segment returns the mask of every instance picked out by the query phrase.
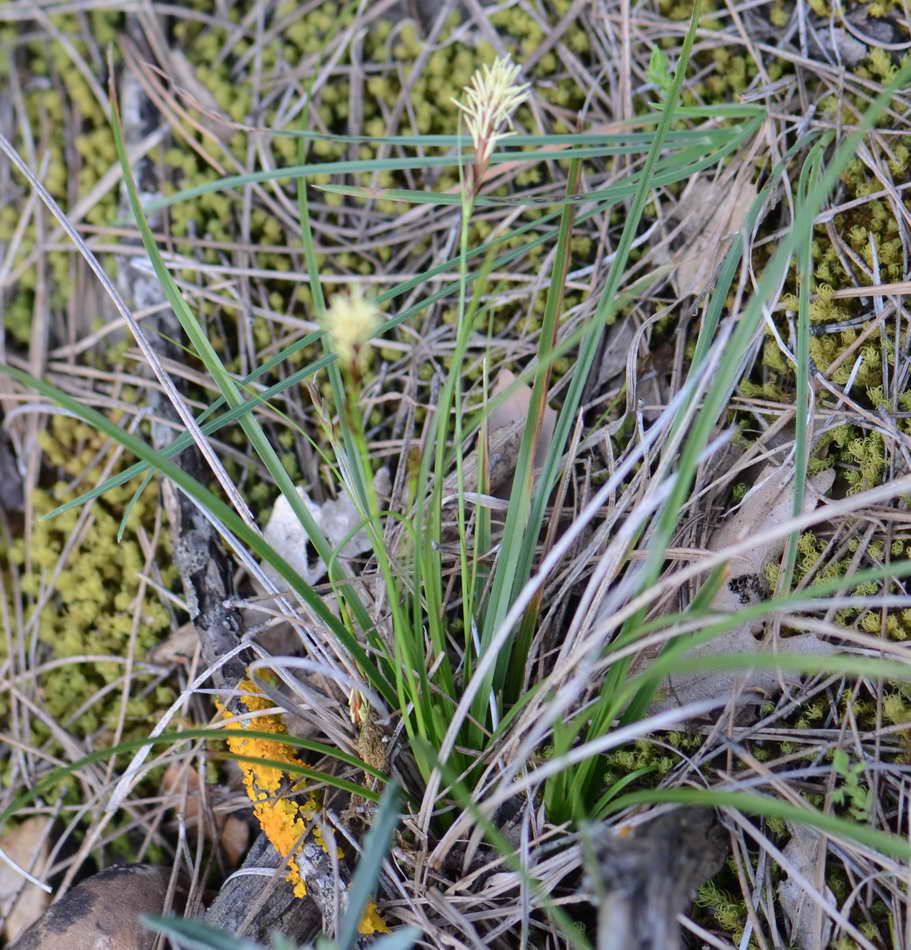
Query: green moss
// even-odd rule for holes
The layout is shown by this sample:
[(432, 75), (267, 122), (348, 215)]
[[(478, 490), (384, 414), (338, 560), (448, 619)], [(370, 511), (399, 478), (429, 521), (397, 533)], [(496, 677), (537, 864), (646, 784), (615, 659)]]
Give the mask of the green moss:
[[(86, 426), (65, 416), (55, 416), (40, 440), (46, 460), (72, 479), (85, 478), (83, 483), (58, 482), (50, 491), (37, 490), (31, 500), (36, 517), (28, 548), (19, 540), (7, 552), (7, 565), (17, 565), (22, 593), (31, 598), (43, 593), (38, 624), (38, 637), (49, 657), (64, 659), (88, 655), (118, 657), (143, 658), (171, 627), (173, 618), (139, 577), (147, 564), (139, 536), (150, 537), (155, 533), (157, 499), (152, 492), (138, 502), (127, 519), (124, 539), (118, 544), (115, 536), (126, 504), (136, 486), (129, 484), (113, 489), (94, 504), (88, 525), (79, 530), (79, 512), (74, 509), (48, 521), (40, 517), (102, 477), (100, 455), (104, 440)], [(120, 690), (104, 690), (125, 675), (122, 662), (97, 660), (68, 663), (42, 673), (36, 681), (42, 705), (49, 715), (80, 735), (93, 735), (98, 730), (115, 730), (120, 713)], [(140, 698), (134, 691), (126, 708), (127, 735), (144, 734), (150, 721), (162, 708), (152, 696)], [(162, 565), (161, 582), (167, 586), (176, 582), (176, 569), (167, 553), (169, 543), (166, 531), (159, 542)], [(49, 737), (46, 728), (40, 719), (33, 719), (36, 741)], [(133, 691), (146, 676), (135, 670)], [(25, 621), (35, 618), (36, 604), (27, 609)], [(7, 713), (6, 700), (0, 696), (0, 715)], [(73, 711), (81, 709), (78, 719), (72, 720)], [(62, 570), (57, 566), (65, 549)]]
[(695, 900), (697, 907), (709, 912), (720, 927), (732, 935), (733, 943), (738, 943), (747, 919), (746, 907), (742, 900), (735, 899), (713, 881), (708, 881), (699, 887)]

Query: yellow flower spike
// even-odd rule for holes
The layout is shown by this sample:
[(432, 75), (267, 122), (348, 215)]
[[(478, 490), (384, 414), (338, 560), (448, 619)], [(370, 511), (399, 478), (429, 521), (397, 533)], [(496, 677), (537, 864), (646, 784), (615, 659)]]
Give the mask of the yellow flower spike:
[(336, 294), (324, 316), (323, 322), (332, 350), (344, 366), (355, 370), (361, 365), (366, 351), (365, 346), (380, 325), (380, 312), (375, 303), (364, 296), (363, 291), (359, 285), (353, 285), (349, 293)]
[(473, 186), (479, 185), (486, 170), (496, 142), (511, 132), (502, 132), (501, 127), (505, 124), (512, 130), (512, 117), (515, 111), (529, 96), (529, 84), (516, 82), (521, 68), (506, 57), (494, 59), (493, 64), (485, 64), (475, 73), (463, 92), (467, 103), (451, 100), (465, 116), (465, 125), (475, 145), (474, 179)]

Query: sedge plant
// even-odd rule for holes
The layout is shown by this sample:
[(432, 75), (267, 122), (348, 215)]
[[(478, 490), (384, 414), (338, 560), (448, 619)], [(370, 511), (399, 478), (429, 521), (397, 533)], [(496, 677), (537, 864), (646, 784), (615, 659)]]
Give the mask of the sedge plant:
[[(243, 545), (269, 563), (350, 659), (362, 680), (348, 700), (380, 721), (401, 723), (414, 773), (415, 822), (441, 855), (477, 821), (499, 848), (509, 848), (490, 822), (496, 808), (518, 794), (541, 796), (551, 822), (595, 820), (644, 802), (698, 802), (798, 820), (906, 859), (911, 849), (898, 837), (763, 795), (711, 790), (608, 788), (601, 781), (605, 752), (724, 705), (726, 699), (649, 717), (649, 705), (664, 675), (694, 666), (686, 651), (745, 622), (707, 609), (731, 551), (667, 573), (668, 552), (677, 528), (692, 509), (695, 475), (729, 437), (717, 430), (733, 391), (754, 354), (763, 315), (796, 253), (802, 293), (811, 268), (806, 248), (814, 217), (840, 174), (911, 68), (899, 72), (841, 146), (826, 159), (826, 142), (807, 134), (774, 168), (746, 218), (750, 229), (793, 156), (808, 151), (792, 228), (781, 240), (741, 313), (723, 317), (747, 245), (742, 233), (735, 238), (709, 296), (684, 384), (573, 521), (557, 531), (553, 504), (580, 428), (583, 395), (604, 330), (633, 298), (666, 278), (666, 268), (636, 273), (632, 251), (655, 190), (687, 180), (735, 155), (757, 136), (765, 117), (757, 106), (683, 107), (679, 102), (698, 23), (697, 3), (673, 73), (660, 52), (649, 70), (660, 97), (655, 107), (635, 121), (645, 132), (521, 136), (507, 132), (515, 110), (531, 93), (518, 65), (502, 59), (481, 70), (458, 103), (468, 136), (388, 136), (369, 140), (398, 147), (399, 157), (309, 163), (306, 146), (317, 134), (297, 132), (299, 164), (221, 179), (153, 202), (158, 208), (210, 192), (283, 179), (296, 179), (300, 225), (314, 311), (321, 328), (284, 348), (241, 380), (228, 373), (157, 249), (130, 176), (115, 114), (114, 129), (135, 216), (162, 287), (220, 395), (195, 422), (198, 428), (159, 452), (57, 389), (9, 366), (7, 372), (109, 433), (141, 460), (116, 481), (153, 471), (172, 479)], [(458, 194), (388, 187), (381, 196), (405, 204), (453, 205), (460, 214), (458, 254), (370, 298), (356, 285), (325, 303), (307, 197), (313, 176), (394, 173), (428, 166), (459, 169)], [(378, 493), (363, 403), (369, 345), (434, 305), (455, 297), (457, 314), (451, 358), (415, 457), (404, 458), (406, 499), (394, 509)], [(354, 502), (369, 536), (384, 595), (375, 609), (309, 516), (257, 417), (257, 409), (323, 372), (329, 377), (333, 418), (325, 433), (341, 484)], [(237, 421), (328, 567), (335, 607), (328, 605), (236, 511), (173, 464), (177, 452)], [(544, 313), (535, 353), (506, 390), (474, 405), (465, 390), (469, 355), (491, 313), (491, 273), (509, 268), (541, 244), (551, 248)], [(539, 676), (545, 588), (589, 526), (602, 516), (614, 529), (548, 673)], [(471, 246), (473, 216), (516, 203), (484, 192), (501, 163), (565, 162), (565, 191), (559, 199), (531, 200), (539, 215)], [(622, 210), (622, 229), (590, 316), (571, 328), (565, 321), (565, 290), (575, 228)], [(495, 526), (488, 508), (483, 436), (491, 413), (524, 383), (531, 387), (502, 526)], [(900, 665), (870, 658), (792, 656), (785, 653), (700, 658), (702, 668), (775, 668), (911, 679)], [(847, 581), (820, 582), (797, 594), (791, 590), (795, 541), (791, 541), (777, 596), (753, 609), (756, 616), (794, 617), (841, 591)], [(809, 392), (808, 329), (804, 297), (797, 354), (801, 367), (796, 420), (798, 473), (807, 472)], [(572, 354), (552, 438), (535, 464), (558, 361)], [(586, 189), (586, 165), (612, 155), (634, 162), (622, 181)], [(325, 355), (264, 389), (260, 379), (320, 339)], [(792, 523), (769, 529), (786, 540), (829, 515), (803, 514), (798, 479)], [(906, 479), (842, 502), (842, 513), (909, 491)], [(682, 613), (652, 613), (661, 600), (690, 583), (703, 586)], [(906, 562), (859, 573), (851, 583), (908, 575), (911, 567)], [(376, 197), (377, 189), (329, 184), (322, 191), (357, 199)], [(664, 652), (643, 670), (633, 662), (645, 642), (661, 644)], [(470, 486), (464, 459), (474, 443), (480, 460), (476, 484)], [(443, 286), (396, 310), (398, 302), (436, 279)], [(638, 498), (624, 489), (644, 473), (649, 475)], [(84, 504), (116, 482), (111, 479), (75, 501)], [(39, 195), (63, 223), (66, 218), (36, 182)], [(515, 751), (506, 764), (497, 758), (507, 742)], [(415, 147), (439, 149), (440, 154), (410, 156)], [(613, 511), (603, 516), (607, 500), (620, 495)], [(336, 141), (359, 143), (358, 136), (333, 136)], [(445, 493), (454, 473), (454, 499)]]

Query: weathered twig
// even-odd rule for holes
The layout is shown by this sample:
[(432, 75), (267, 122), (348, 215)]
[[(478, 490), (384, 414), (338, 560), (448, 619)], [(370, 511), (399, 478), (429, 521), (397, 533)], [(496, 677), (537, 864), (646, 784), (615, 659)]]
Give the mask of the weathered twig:
[(712, 810), (703, 808), (679, 808), (649, 823), (629, 837), (621, 837), (608, 830), (595, 833), (593, 841), (596, 865), (589, 870), (589, 883), (599, 907), (598, 950), (678, 950), (681, 945), (677, 916), (684, 911), (694, 890), (721, 868), (727, 851), (722, 830), (717, 824)]
[[(193, 503), (168, 481), (163, 481), (162, 492), (174, 542), (175, 559), (178, 566), (191, 619), (199, 634), (203, 660), (208, 666), (239, 645), (242, 631), (239, 612), (223, 604), (234, 595), (231, 566), (213, 527)], [(123, 129), (127, 148), (153, 131), (159, 116), (134, 75), (126, 69), (120, 86)], [(165, 302), (163, 292), (145, 257), (134, 257), (121, 261), (120, 278), (121, 287), (132, 306), (151, 307)], [(174, 340), (180, 339), (182, 331), (176, 316), (169, 307), (156, 312), (145, 324), (150, 330), (150, 341), (161, 358), (179, 360), (180, 354)], [(172, 404), (158, 390), (152, 390), (149, 397), (150, 405), (156, 416), (174, 424), (154, 423), (152, 436), (155, 448), (161, 450), (173, 440), (175, 431), (179, 431), (179, 418)], [(212, 676), (219, 688), (233, 688), (244, 675), (248, 657), (240, 654), (221, 666)], [(188, 448), (176, 460), (190, 476), (205, 483), (207, 479), (202, 459), (196, 448)], [(146, 192), (156, 186), (155, 167), (149, 159), (143, 158), (136, 163), (133, 174), (140, 188)], [(136, 41), (139, 31), (138, 25), (129, 30)], [(149, 220), (154, 230), (158, 220)], [(130, 213), (125, 201), (124, 213)]]
[(260, 834), (252, 845), (240, 870), (226, 881), (205, 913), (206, 922), (234, 934), (263, 942), (276, 929), (298, 940), (306, 939), (321, 926), (320, 914), (315, 902), (295, 897), (285, 878), (285, 862), (270, 843), (264, 834)]

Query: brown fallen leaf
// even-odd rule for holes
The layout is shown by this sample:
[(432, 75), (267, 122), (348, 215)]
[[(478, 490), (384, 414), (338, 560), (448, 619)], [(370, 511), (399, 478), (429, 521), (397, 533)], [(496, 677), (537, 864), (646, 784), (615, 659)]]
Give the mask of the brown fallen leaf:
[[(664, 694), (655, 699), (649, 708), (649, 713), (657, 713), (696, 701), (718, 697), (732, 696), (738, 705), (756, 704), (784, 687), (799, 684), (802, 675), (799, 671), (787, 669), (747, 669), (743, 670), (709, 670), (705, 672), (670, 675), (667, 679)], [(687, 654), (687, 658), (704, 658), (757, 653), (769, 649), (756, 639), (749, 626), (738, 628), (694, 649)], [(801, 634), (781, 640), (780, 651), (805, 656), (834, 654), (837, 648), (811, 634)]]
[[(51, 895), (39, 887), (28, 882), (17, 869), (0, 860), (0, 917), (3, 921), (3, 934), (7, 944), (11, 943), (27, 928), (39, 918), (50, 902)], [(42, 878), (50, 848), (51, 818), (39, 815), (31, 817), (6, 831), (0, 838), (0, 849), (14, 862), (38, 879)]]
[[(533, 390), (528, 385), (520, 385), (499, 405), (490, 414), (488, 420), (488, 430), (491, 440), (501, 437), (505, 432), (517, 425), (522, 429), (526, 424)], [(556, 422), (556, 411), (546, 406), (534, 457), (534, 464), (536, 468), (544, 462), (553, 434)], [(517, 377), (505, 368), (499, 374), (493, 390), (493, 396), (498, 396), (514, 383)]]
[(679, 298), (702, 295), (713, 281), (716, 272), (757, 196), (758, 192), (747, 176), (749, 166), (745, 165), (735, 177), (723, 176), (713, 182), (703, 177), (692, 178), (672, 216), (682, 224), (678, 249), (670, 258), (673, 265), (672, 280)]
[(194, 624), (188, 622), (175, 630), (163, 641), (157, 645), (149, 652), (148, 657), (150, 662), (163, 665), (185, 665), (191, 661), (199, 647), (199, 634)]
[[(754, 703), (786, 685), (796, 685), (802, 676), (797, 670), (759, 670), (713, 671), (669, 675), (664, 690), (652, 703), (648, 711), (655, 713), (678, 707), (693, 701), (725, 696), (736, 696), (737, 703)], [(713, 535), (708, 549), (718, 552), (763, 530), (786, 521), (791, 517), (792, 501), (793, 467), (769, 464), (762, 472), (735, 512)], [(753, 548), (728, 564), (729, 576), (712, 601), (711, 608), (730, 614), (768, 598), (770, 594), (765, 578), (765, 567), (781, 555), (786, 542), (781, 540)], [(755, 638), (764, 625), (761, 620), (747, 623), (694, 648), (687, 654), (688, 658), (722, 656), (757, 652), (769, 648)], [(780, 649), (784, 652), (806, 655), (831, 655), (837, 647), (811, 634), (802, 634), (782, 639)], [(812, 510), (834, 481), (834, 472), (822, 472), (810, 479), (805, 494), (804, 511)]]
[[(276, 501), (263, 533), (266, 540), (295, 570), (309, 584), (315, 584), (326, 572), (326, 566), (320, 558), (310, 563), (307, 554), (308, 535), (283, 495)], [(322, 531), (331, 548), (337, 548), (348, 536), (350, 532), (362, 524), (363, 518), (347, 492), (342, 490), (337, 498), (318, 505), (312, 501), (303, 486), (298, 486), (297, 491), (304, 505)], [(346, 543), (340, 554), (341, 558), (351, 558), (371, 550), (371, 540), (366, 530), (360, 528)], [(381, 499), (390, 492), (390, 478), (388, 469), (383, 467), (374, 475), (374, 486)], [(288, 586), (266, 562), (261, 566), (281, 590)]]
[(866, 59), (869, 54), (869, 49), (865, 44), (841, 27), (831, 27), (827, 24), (822, 30), (818, 28), (808, 32), (811, 39), (811, 49), (816, 53), (821, 53), (825, 56), (841, 61), (844, 65), (852, 67)]
[(242, 819), (234, 815), (228, 815), (219, 833), (219, 843), (229, 865), (233, 867), (239, 866), (249, 848), (251, 837), (250, 826)]
[(843, 26), (834, 26), (827, 17), (808, 17), (808, 31), (809, 49), (814, 57), (821, 54), (826, 58), (848, 67), (853, 67), (868, 57), (872, 49), (881, 46), (886, 47), (904, 42), (904, 35), (896, 22), (889, 18), (871, 15), (870, 10), (861, 8), (839, 11), (839, 18)]
[(598, 388), (613, 379), (626, 373), (629, 351), (635, 341), (637, 333), (637, 327), (631, 318), (625, 318), (618, 321), (608, 329), (606, 342), (598, 369), (596, 384)]
[[(768, 528), (785, 522), (792, 516), (794, 467), (769, 464), (761, 472), (753, 486), (743, 498), (731, 516), (713, 533), (709, 546), (709, 551), (718, 552), (758, 534)], [(728, 610), (762, 599), (755, 596), (750, 597), (741, 589), (748, 582), (740, 579), (748, 576), (761, 578), (768, 564), (781, 555), (786, 541), (779, 540), (756, 545), (729, 565), (731, 577), (718, 593), (711, 605), (719, 609)], [(806, 486), (803, 511), (814, 510), (834, 482), (834, 471), (828, 470), (811, 477)]]
[[(372, 543), (368, 532), (362, 527), (349, 537), (349, 533), (363, 523), (363, 519), (347, 492), (343, 489), (337, 498), (318, 505), (312, 501), (303, 486), (297, 486), (298, 494), (331, 547), (336, 549), (348, 538), (339, 556), (340, 561), (371, 551)], [(281, 495), (276, 501), (263, 533), (266, 540), (309, 585), (315, 585), (327, 572), (325, 563), (318, 557), (311, 561), (308, 555), (309, 538), (287, 501)], [(291, 624), (282, 620), (274, 623), (257, 633), (257, 642), (274, 655), (293, 654), (300, 648), (300, 639)], [(263, 607), (257, 607), (254, 599), (243, 611), (243, 626), (248, 629), (265, 624), (274, 605), (264, 587), (254, 580), (254, 587), (263, 601)], [(391, 490), (389, 470), (384, 466), (374, 475), (374, 485), (380, 500), (381, 510)], [(261, 568), (281, 592), (289, 586), (266, 561), (262, 561)], [(325, 603), (333, 609), (334, 597), (327, 597)]]
[[(523, 384), (516, 387), (504, 401), (489, 413), (488, 417), (486, 463), (490, 494), (502, 498), (507, 496), (515, 469), (531, 401), (532, 389)], [(545, 409), (534, 458), (534, 467), (540, 466), (546, 457), (556, 424), (556, 412), (548, 406)], [(475, 448), (465, 458), (463, 465), (463, 480), (465, 491), (478, 492), (478, 452)], [(505, 368), (499, 373), (491, 394), (495, 398), (514, 383), (517, 377)], [(447, 478), (444, 488), (444, 498), (453, 499), (459, 484), (455, 472)]]

